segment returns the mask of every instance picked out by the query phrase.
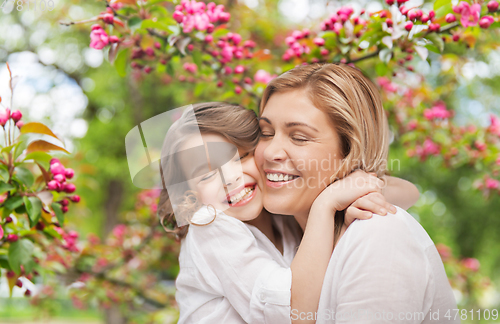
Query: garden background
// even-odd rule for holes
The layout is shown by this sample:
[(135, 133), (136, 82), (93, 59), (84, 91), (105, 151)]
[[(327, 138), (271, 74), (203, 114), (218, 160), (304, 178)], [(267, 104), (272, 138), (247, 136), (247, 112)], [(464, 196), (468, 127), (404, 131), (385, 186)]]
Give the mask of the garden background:
[(175, 323), (178, 315), (174, 297), (173, 281), (178, 271), (177, 256), (179, 242), (165, 233), (156, 216), (158, 190), (143, 190), (133, 185), (127, 162), (124, 136), (138, 124), (165, 111), (195, 102), (225, 100), (256, 110), (260, 94), (271, 79), (301, 63), (336, 62), (352, 64), (364, 71), (381, 89), (394, 137), (390, 147), (391, 174), (415, 183), (422, 196), (409, 211), (420, 222), (437, 245), (460, 308), (467, 311), (463, 323), (497, 322), (500, 303), (500, 117), (500, 55), (498, 2), (405, 1), (231, 0), (215, 3), (144, 0), (81, 1), (71, 0), (3, 1), (0, 22), (0, 123), (3, 127), (0, 172), (0, 323), (22, 322), (37, 323)]

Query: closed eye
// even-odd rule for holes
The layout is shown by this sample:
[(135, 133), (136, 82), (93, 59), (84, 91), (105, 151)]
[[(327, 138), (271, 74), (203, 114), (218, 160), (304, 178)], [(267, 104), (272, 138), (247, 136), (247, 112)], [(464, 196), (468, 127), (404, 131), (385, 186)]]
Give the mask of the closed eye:
[(215, 170), (207, 174), (201, 179), (199, 180), (201, 181), (205, 181), (213, 177), (217, 172), (217, 170)]

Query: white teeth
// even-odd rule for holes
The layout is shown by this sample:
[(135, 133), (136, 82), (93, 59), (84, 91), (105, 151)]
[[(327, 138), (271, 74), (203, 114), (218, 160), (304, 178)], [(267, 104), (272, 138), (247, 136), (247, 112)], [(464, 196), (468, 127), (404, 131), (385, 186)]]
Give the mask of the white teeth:
[(236, 194), (231, 196), (230, 199), (229, 198), (231, 204), (234, 204), (251, 195), (253, 188), (247, 187), (243, 189), (238, 193)]
[(289, 175), (280, 173), (272, 173), (274, 174), (269, 173), (267, 174), (266, 175), (267, 179), (274, 182), (282, 181), (286, 181), (293, 180), (295, 177), (293, 175)]

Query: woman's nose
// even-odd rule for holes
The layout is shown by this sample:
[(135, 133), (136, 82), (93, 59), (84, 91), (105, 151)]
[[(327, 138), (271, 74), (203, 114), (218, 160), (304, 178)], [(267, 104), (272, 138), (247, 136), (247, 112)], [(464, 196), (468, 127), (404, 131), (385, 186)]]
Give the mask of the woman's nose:
[(281, 141), (279, 137), (276, 136), (274, 137), (268, 141), (268, 144), (264, 151), (264, 159), (270, 162), (281, 162), (286, 160), (287, 159), (287, 155), (284, 149), (284, 144), (282, 140)]

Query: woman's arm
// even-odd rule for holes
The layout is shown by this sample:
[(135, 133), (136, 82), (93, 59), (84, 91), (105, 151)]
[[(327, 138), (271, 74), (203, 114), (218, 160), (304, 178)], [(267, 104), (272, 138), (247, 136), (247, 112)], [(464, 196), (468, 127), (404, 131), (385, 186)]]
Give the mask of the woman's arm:
[(420, 194), (416, 186), (412, 183), (403, 179), (395, 177), (389, 176), (382, 177), (387, 181), (386, 186), (382, 189), (382, 193), (387, 201), (402, 208), (406, 210), (415, 204), (419, 198)]

